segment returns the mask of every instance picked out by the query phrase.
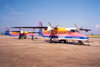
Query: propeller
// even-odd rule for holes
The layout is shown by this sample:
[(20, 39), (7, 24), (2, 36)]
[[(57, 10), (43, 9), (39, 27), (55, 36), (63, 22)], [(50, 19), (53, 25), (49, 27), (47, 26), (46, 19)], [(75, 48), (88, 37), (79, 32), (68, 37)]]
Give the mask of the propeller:
[(76, 24), (75, 23), (75, 28), (81, 31), (86, 31), (87, 32), (92, 30), (89, 29), (83, 29), (83, 27), (78, 28)]
[(83, 28), (83, 27), (78, 28), (76, 24), (75, 23), (75, 28), (79, 30)]
[(58, 29), (58, 25), (57, 25), (54, 27), (53, 28), (50, 22), (49, 21), (49, 25), (47, 31), (52, 31), (56, 29)]
[(57, 24), (54, 28), (54, 29), (58, 29), (59, 24), (58, 26)]
[(52, 27), (51, 23), (49, 21), (49, 26)]
[(76, 24), (75, 23), (75, 28), (78, 29)]

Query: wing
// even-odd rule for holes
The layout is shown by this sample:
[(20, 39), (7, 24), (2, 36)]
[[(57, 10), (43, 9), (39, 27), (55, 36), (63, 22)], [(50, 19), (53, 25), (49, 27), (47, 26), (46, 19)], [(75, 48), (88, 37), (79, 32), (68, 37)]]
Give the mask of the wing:
[(87, 32), (92, 30), (89, 29), (79, 29), (82, 31), (86, 31)]
[(10, 27), (13, 28), (24, 29), (47, 29), (47, 27)]

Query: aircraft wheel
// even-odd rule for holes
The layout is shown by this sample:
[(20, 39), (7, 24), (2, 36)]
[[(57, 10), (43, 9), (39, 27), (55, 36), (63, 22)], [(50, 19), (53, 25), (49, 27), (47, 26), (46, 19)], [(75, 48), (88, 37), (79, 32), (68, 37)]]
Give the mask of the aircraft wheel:
[(23, 38), (26, 39), (26, 36)]
[(50, 38), (49, 43), (52, 43), (52, 38)]
[(82, 41), (79, 40), (78, 43), (79, 41), (79, 45), (84, 45)]
[(64, 41), (62, 42), (66, 43), (66, 40), (59, 40), (59, 42), (60, 42)]
[(20, 39), (21, 39), (21, 37), (17, 38)]
[(20, 35), (18, 39), (21, 39), (21, 37)]
[(64, 40), (64, 43), (66, 43), (66, 40)]

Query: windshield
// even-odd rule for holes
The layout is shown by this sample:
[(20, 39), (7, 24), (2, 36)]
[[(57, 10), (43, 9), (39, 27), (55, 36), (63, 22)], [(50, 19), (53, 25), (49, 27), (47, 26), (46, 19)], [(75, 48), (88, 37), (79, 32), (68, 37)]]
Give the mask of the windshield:
[(77, 30), (72, 29), (72, 30), (69, 31), (71, 32), (80, 32)]

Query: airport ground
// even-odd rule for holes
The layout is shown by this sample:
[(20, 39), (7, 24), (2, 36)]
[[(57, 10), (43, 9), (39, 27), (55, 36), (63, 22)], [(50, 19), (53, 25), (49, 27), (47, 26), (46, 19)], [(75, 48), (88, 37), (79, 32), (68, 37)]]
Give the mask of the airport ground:
[(64, 43), (48, 43), (47, 41), (48, 39), (40, 37), (39, 39), (31, 40), (30, 38), (26, 39), (17, 39), (17, 37), (4, 36), (0, 36), (0, 67), (100, 67), (100, 38), (90, 38), (90, 46), (84, 45), (80, 45), (69, 43), (70, 44)]

